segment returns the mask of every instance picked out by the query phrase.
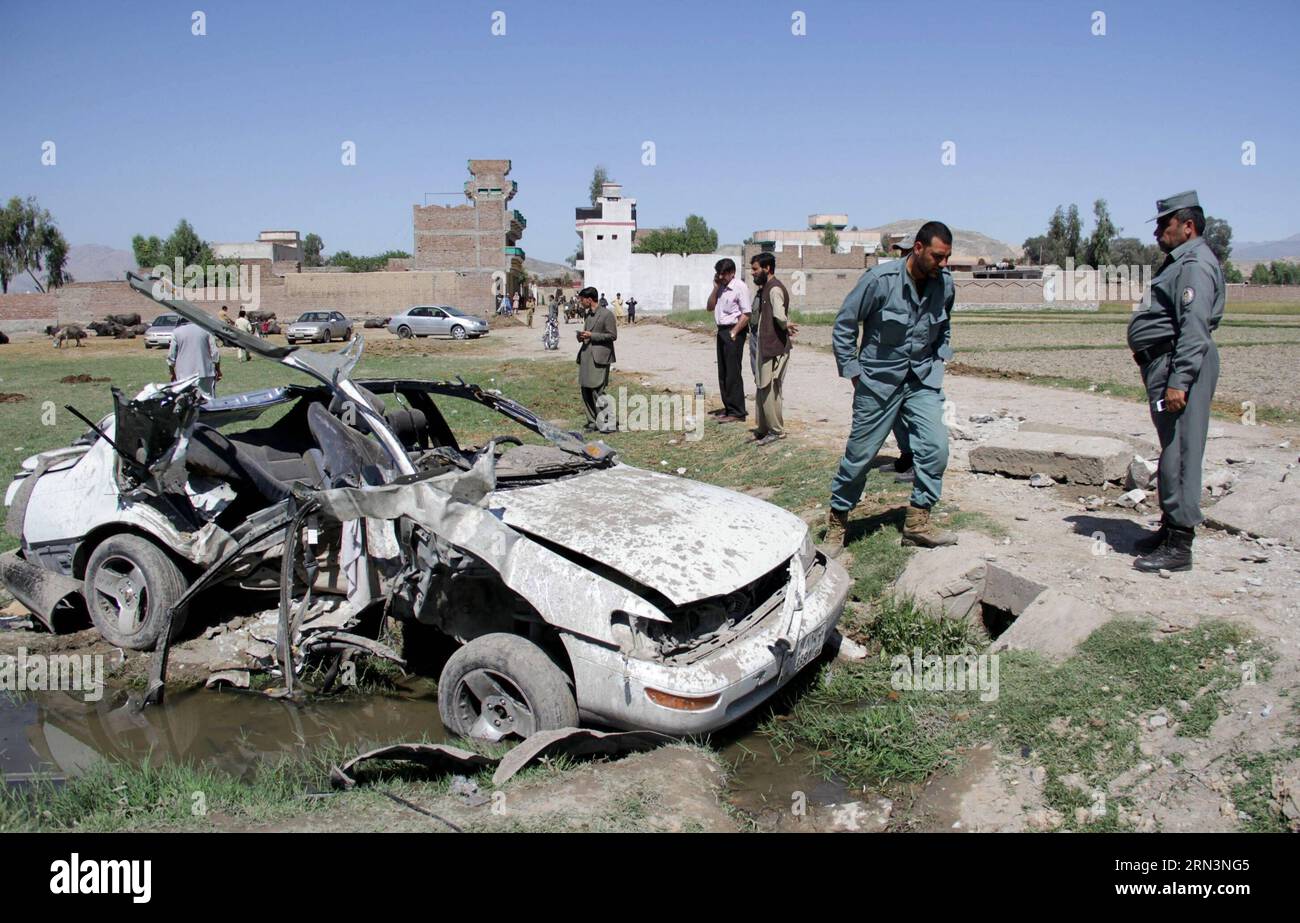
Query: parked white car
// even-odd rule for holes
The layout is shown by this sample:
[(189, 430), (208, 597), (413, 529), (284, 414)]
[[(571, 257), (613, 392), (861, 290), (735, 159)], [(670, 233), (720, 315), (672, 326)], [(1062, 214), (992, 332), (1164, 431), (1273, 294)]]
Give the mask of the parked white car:
[(452, 306), (442, 305), (438, 306), (413, 306), (389, 319), (388, 330), (401, 338), (432, 336), (449, 336), (455, 339), (473, 338), (488, 335), (490, 326), (486, 320), (468, 314)]
[(353, 323), (339, 311), (314, 311), (305, 312), (285, 329), (286, 340), (291, 344), (301, 341), (327, 343), (337, 338), (347, 341), (352, 338)]
[(175, 314), (161, 314), (154, 319), (144, 335), (144, 344), (146, 349), (153, 348), (169, 348), (174, 334), (181, 321), (180, 316)]
[[(769, 698), (820, 655), (843, 609), (851, 581), (843, 568), (816, 549), (803, 520), (765, 501), (718, 487), (623, 464), (610, 446), (559, 430), (512, 400), (458, 380), (351, 380), (363, 338), (332, 354), (275, 346), (224, 326), (185, 301), (163, 302), (224, 341), (312, 376), (316, 385), (292, 384), (200, 403), (195, 380), (148, 387), (131, 399), (115, 391), (115, 409), (72, 445), (28, 458), (4, 496), (22, 549), (0, 556), (0, 579), (47, 627), (58, 629), (83, 605), (100, 633), (115, 646), (146, 650), (181, 631), (187, 596), (206, 587), (280, 580), (279, 554), (306, 554), (319, 592), (342, 594), (358, 608), (379, 606), (392, 617), (439, 631), (461, 644), (441, 669), (438, 690), (441, 721), (453, 733), (492, 740), (589, 723), (683, 734), (704, 733), (731, 723)], [(443, 411), (466, 401), (499, 414), (504, 434), (482, 445), (462, 445)], [(298, 605), (292, 568), (288, 583), (278, 583), (284, 613)]]

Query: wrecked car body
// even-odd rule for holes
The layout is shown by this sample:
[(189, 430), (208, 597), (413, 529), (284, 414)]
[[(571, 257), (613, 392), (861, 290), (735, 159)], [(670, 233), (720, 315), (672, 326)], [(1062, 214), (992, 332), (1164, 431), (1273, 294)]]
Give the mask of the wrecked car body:
[[(192, 381), (147, 388), (131, 400), (115, 394), (115, 410), (72, 446), (30, 458), (6, 493), (9, 526), (23, 540), (20, 551), (0, 557), (0, 576), (47, 627), (56, 628), (60, 610), (82, 603), (103, 635), (120, 646), (162, 650), (180, 630), (190, 599), (219, 585), (279, 590), (278, 662), (289, 690), (308, 650), (302, 628), (316, 599), (342, 596), (351, 616), (366, 612), (434, 629), (460, 643), (439, 676), (439, 709), (449, 732), (492, 740), (575, 726), (581, 721), (679, 735), (711, 731), (733, 722), (768, 698), (816, 658), (830, 638), (850, 588), (846, 571), (815, 548), (805, 522), (770, 503), (717, 487), (624, 464), (610, 447), (558, 429), (506, 397), (465, 382), (351, 378), (363, 348), (360, 336), (335, 354), (274, 346), (224, 326), (187, 302), (160, 297), (151, 281), (131, 275), (131, 285), (227, 342), (310, 375), (315, 381), (201, 402)], [(482, 445), (462, 446), (448, 421), (463, 409), (514, 428)], [(313, 635), (312, 645), (332, 651), (367, 648), (355, 617)]]

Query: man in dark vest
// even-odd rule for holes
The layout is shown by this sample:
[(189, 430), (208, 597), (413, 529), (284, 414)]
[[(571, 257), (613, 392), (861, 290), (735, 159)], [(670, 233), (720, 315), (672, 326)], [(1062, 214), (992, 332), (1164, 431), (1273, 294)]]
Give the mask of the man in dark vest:
[(776, 261), (772, 253), (763, 252), (755, 255), (751, 262), (751, 274), (757, 289), (754, 314), (757, 320), (756, 412), (757, 424), (755, 439), (758, 447), (771, 445), (786, 436), (783, 423), (783, 384), (791, 348), (790, 340), (797, 328), (789, 322), (789, 297), (787, 289), (775, 276)]

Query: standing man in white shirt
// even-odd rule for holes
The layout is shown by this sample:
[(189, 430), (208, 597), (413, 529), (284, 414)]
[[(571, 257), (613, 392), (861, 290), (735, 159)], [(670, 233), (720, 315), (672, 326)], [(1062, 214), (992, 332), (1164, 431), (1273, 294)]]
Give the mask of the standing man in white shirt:
[(743, 281), (737, 278), (735, 261), (724, 257), (715, 264), (714, 286), (706, 307), (714, 313), (717, 330), (717, 357), (720, 395), (724, 405), (722, 413), (716, 418), (719, 423), (742, 422), (747, 419), (742, 369), (746, 337), (751, 311), (751, 301), (748, 288)]
[(209, 400), (216, 397), (216, 382), (221, 379), (220, 358), (216, 339), (200, 327), (183, 318), (172, 337), (167, 360), (171, 371), (170, 381), (179, 381), (198, 376), (198, 388)]

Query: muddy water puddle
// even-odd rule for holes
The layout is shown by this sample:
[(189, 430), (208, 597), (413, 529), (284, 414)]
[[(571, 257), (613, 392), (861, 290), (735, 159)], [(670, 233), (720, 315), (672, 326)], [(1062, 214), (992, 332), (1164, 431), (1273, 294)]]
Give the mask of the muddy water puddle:
[(242, 779), (263, 764), (305, 757), (324, 747), (358, 749), (391, 742), (447, 739), (439, 719), (434, 686), (418, 679), (394, 694), (352, 695), (299, 703), (238, 691), (198, 689), (170, 692), (163, 705), (137, 708), (139, 693), (109, 688), (99, 702), (86, 702), (81, 694), (53, 692), (28, 694), (22, 698), (0, 695), (0, 772), (7, 781), (20, 782), (38, 774), (56, 779), (79, 775), (101, 758), (156, 766), (168, 761), (212, 766)]

